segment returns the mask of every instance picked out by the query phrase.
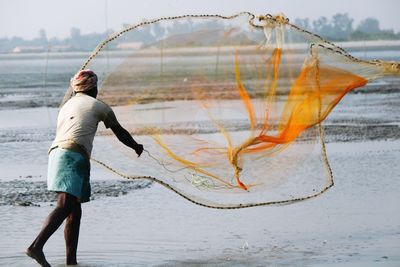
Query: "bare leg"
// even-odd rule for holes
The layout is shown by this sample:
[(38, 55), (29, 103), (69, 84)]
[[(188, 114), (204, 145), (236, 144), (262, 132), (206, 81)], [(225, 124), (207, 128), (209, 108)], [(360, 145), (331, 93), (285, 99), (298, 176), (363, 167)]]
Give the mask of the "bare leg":
[(45, 220), (44, 225), (42, 229), (36, 238), (26, 251), (27, 255), (31, 257), (37, 261), (41, 266), (51, 266), (47, 261), (43, 252), (43, 248), (45, 244), (52, 234), (57, 230), (64, 220), (71, 212), (74, 206), (78, 203), (77, 198), (69, 194), (65, 193), (59, 193), (56, 207), (49, 215)]
[(65, 227), (64, 232), (65, 241), (66, 245), (66, 264), (69, 265), (77, 265), (77, 258), (76, 260), (78, 242), (79, 236), (80, 221), (82, 212), (80, 203), (77, 203), (72, 211), (68, 216), (67, 218)]

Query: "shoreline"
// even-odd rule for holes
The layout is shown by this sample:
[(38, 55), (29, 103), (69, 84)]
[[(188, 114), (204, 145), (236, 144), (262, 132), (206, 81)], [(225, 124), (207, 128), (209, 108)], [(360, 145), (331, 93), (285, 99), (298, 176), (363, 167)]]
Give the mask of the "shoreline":
[[(10, 206), (37, 207), (50, 205), (57, 200), (55, 192), (47, 191), (47, 185), (45, 172), (47, 169), (45, 164), (37, 167), (43, 170), (43, 174), (21, 176), (13, 179), (0, 179), (0, 206)], [(102, 199), (109, 197), (120, 197), (138, 190), (152, 187), (153, 183), (147, 179), (129, 180), (115, 175), (107, 176), (111, 174), (109, 171), (105, 171), (99, 166), (93, 164), (93, 172), (96, 179), (91, 179), (92, 189), (91, 201)], [(400, 138), (393, 140), (373, 140), (358, 142), (351, 141), (341, 142), (335, 142), (327, 143), (328, 158), (335, 157), (337, 153), (356, 153), (389, 151), (393, 152), (400, 151)], [(169, 191), (167, 189), (162, 190)]]
[[(400, 49), (400, 40), (372, 40), (350, 41), (335, 41), (327, 40), (338, 46), (343, 48), (349, 52), (364, 51), (373, 51), (396, 50)], [(51, 55), (54, 58), (61, 58), (74, 56), (80, 58), (86, 55), (87, 57), (91, 54), (93, 50), (82, 51), (76, 50), (77, 51), (53, 52), (44, 51), (40, 52), (23, 52), (17, 53), (13, 52), (5, 53), (0, 53), (0, 59), (20, 58), (36, 56), (40, 58), (47, 54)], [(177, 50), (189, 53), (205, 53), (210, 51), (210, 49), (217, 49), (217, 48), (205, 46), (198, 46), (200, 47), (186, 48), (188, 49), (165, 48), (164, 53), (173, 53)], [(123, 54), (130, 51), (132, 52), (141, 51), (145, 55), (159, 55), (159, 49), (151, 48), (145, 49), (119, 50), (109, 50), (110, 55), (118, 56), (119, 54)], [(294, 48), (306, 48), (307, 46), (302, 43), (296, 43), (294, 42), (288, 45)], [(223, 51), (225, 48), (223, 45), (220, 49)], [(247, 49), (245, 45), (243, 49)], [(252, 45), (247, 47), (253, 47)], [(225, 49), (231, 49), (230, 47)]]
[[(45, 99), (41, 96), (31, 96), (21, 97), (17, 94), (8, 97), (7, 92), (2, 95), (0, 90), (0, 112), (17, 111), (31, 110), (36, 111), (42, 108), (50, 110), (59, 108), (60, 100), (64, 95), (64, 91), (57, 92), (58, 96)], [(110, 98), (102, 99), (113, 107), (120, 107), (136, 105), (157, 104), (186, 101), (193, 101), (190, 90), (186, 93), (180, 89), (179, 94), (171, 95), (164, 92), (141, 99), (140, 102), (132, 102), (130, 105), (123, 102), (117, 102), (125, 100)], [(381, 95), (396, 94), (400, 93), (400, 87), (398, 86), (400, 78), (390, 77), (384, 77), (371, 82), (364, 86), (350, 92), (346, 95), (354, 95), (358, 94), (367, 95)], [(236, 100), (226, 96), (224, 91), (216, 92), (215, 100), (225, 101)], [(281, 94), (277, 94), (278, 97), (283, 96), (288, 92), (284, 91)], [(132, 94), (129, 99), (133, 99), (138, 96), (133, 95)], [(254, 100), (261, 99), (256, 94)], [(101, 99), (101, 90), (100, 92), (99, 99)], [(124, 91), (118, 91), (119, 93), (124, 93)], [(50, 111), (50, 113), (54, 113), (54, 111)], [(140, 90), (136, 93), (139, 94)], [(2, 97), (7, 99), (1, 99)]]
[[(15, 179), (8, 181), (0, 181), (0, 206), (18, 206), (27, 207), (29, 206), (38, 207), (56, 202), (56, 192), (50, 191), (47, 190), (47, 182), (43, 181), (30, 181), (26, 179)], [(107, 197), (117, 197), (125, 195), (132, 191), (141, 189), (148, 188), (153, 184), (149, 181), (145, 180), (134, 180), (136, 181), (128, 180), (96, 180), (91, 181), (92, 189), (90, 200), (91, 201)]]

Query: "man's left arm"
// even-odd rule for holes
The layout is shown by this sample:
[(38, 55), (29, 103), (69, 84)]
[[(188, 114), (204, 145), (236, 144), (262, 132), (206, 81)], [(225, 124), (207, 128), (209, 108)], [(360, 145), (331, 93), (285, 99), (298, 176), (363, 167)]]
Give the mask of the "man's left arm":
[(131, 148), (136, 152), (138, 156), (140, 156), (144, 149), (142, 144), (138, 144), (133, 138), (127, 130), (121, 126), (116, 117), (114, 113), (112, 111), (107, 114), (107, 118), (104, 122), (106, 127), (111, 129), (118, 139), (121, 142), (127, 146)]

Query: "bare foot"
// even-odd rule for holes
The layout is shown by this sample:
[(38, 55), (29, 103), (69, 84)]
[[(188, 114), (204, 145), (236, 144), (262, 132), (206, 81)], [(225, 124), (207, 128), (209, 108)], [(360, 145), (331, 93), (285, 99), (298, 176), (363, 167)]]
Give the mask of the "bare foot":
[(26, 250), (26, 254), (30, 257), (37, 261), (42, 267), (50, 267), (52, 266), (48, 263), (42, 250), (35, 250), (35, 249), (30, 247)]

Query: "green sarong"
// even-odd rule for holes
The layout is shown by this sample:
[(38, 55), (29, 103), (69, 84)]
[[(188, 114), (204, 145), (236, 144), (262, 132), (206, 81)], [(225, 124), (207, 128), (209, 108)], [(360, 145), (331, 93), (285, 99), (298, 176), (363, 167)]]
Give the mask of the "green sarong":
[(52, 191), (68, 193), (78, 198), (81, 203), (90, 201), (91, 190), (90, 183), (90, 163), (88, 159), (81, 154), (77, 152), (57, 147), (57, 148), (52, 149), (49, 155), (48, 172), (48, 190)]

